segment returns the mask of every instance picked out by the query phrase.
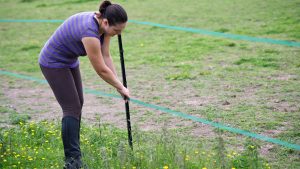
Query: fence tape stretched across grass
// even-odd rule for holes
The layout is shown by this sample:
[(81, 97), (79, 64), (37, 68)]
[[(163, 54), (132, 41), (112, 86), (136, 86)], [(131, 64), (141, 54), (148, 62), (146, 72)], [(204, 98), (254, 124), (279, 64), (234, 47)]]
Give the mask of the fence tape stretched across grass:
[[(167, 29), (176, 30), (201, 34), (231, 39), (238, 40), (243, 40), (248, 41), (265, 43), (281, 45), (296, 47), (300, 47), (300, 42), (296, 42), (283, 40), (279, 40), (267, 38), (261, 38), (248, 36), (242, 35), (238, 35), (226, 33), (217, 32), (201, 29), (188, 28), (175, 26), (172, 26), (161, 24), (150, 22), (138, 21), (134, 20), (130, 20), (127, 22), (138, 24), (153, 26)], [(50, 23), (60, 23), (64, 21), (65, 20), (29, 20), (9, 19), (0, 19), (0, 22), (23, 22), (31, 23), (29, 22), (38, 23), (45, 23), (43, 22)]]
[[(229, 132), (235, 133), (254, 138), (286, 147), (292, 149), (296, 150), (300, 150), (300, 145), (290, 143), (273, 138), (258, 134), (249, 132), (241, 129), (235, 128), (219, 123), (207, 120), (187, 114), (180, 112), (172, 110), (168, 108), (156, 105), (143, 102), (139, 100), (133, 99), (131, 99), (131, 102), (142, 106), (154, 109), (180, 117), (205, 124), (224, 130), (231, 131)], [(46, 80), (39, 79), (34, 77), (23, 75), (6, 71), (0, 70), (0, 75), (5, 75), (18, 78), (23, 79), (29, 80), (37, 82), (41, 84), (47, 84)], [(123, 99), (118, 95), (116, 95), (103, 92), (96, 90), (90, 89), (86, 89), (85, 87), (84, 92), (87, 93), (92, 94), (94, 95), (107, 97)]]

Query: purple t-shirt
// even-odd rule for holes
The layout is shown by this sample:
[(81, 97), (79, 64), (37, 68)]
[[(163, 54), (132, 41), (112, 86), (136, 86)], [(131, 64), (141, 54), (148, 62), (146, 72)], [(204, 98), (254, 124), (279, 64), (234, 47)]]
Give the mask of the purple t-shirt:
[(52, 68), (73, 68), (79, 65), (78, 56), (85, 56), (86, 52), (84, 47), (82, 41), (81, 41), (83, 37), (97, 37), (102, 45), (104, 38), (103, 34), (100, 38), (99, 29), (99, 25), (97, 21), (94, 17), (94, 12), (83, 12), (74, 15), (65, 20), (63, 24), (59, 26), (52, 36), (49, 39), (44, 46), (40, 53), (39, 62), (42, 66)]

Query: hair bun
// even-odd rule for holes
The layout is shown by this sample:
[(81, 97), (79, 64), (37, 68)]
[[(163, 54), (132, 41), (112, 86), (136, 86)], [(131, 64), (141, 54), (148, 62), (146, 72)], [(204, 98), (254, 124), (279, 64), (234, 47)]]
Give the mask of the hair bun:
[(99, 7), (100, 16), (97, 17), (104, 19), (108, 19), (107, 20), (110, 26), (115, 25), (120, 23), (124, 23), (127, 22), (128, 19), (127, 14), (123, 7), (117, 4), (112, 4), (109, 0), (106, 0), (102, 1)]
[(111, 5), (113, 4), (108, 0), (104, 0), (101, 4), (99, 10), (99, 11), (103, 16), (105, 14), (106, 8)]

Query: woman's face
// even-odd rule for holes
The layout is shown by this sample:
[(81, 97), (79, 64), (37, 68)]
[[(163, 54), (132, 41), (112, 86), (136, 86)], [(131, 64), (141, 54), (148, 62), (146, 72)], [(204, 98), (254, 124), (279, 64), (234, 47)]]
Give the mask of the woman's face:
[(104, 33), (110, 36), (114, 36), (120, 34), (121, 34), (122, 30), (126, 27), (126, 22), (124, 23), (118, 24), (111, 26), (109, 25), (107, 20), (105, 19), (104, 18), (103, 23)]

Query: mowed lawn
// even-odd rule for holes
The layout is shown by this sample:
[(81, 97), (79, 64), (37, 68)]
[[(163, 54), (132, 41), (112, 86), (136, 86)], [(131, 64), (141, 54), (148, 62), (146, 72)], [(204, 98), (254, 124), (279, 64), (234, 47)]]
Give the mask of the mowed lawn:
[[(123, 34), (123, 42), (128, 82), (133, 97), (142, 101), (162, 106), (191, 115), (237, 128), (279, 139), (294, 144), (300, 145), (300, 47), (228, 39), (224, 38), (133, 23), (129, 22)], [(264, 38), (300, 42), (300, 0), (289, 1), (269, 0), (264, 1), (252, 0), (247, 1), (237, 0), (215, 1), (201, 0), (197, 1), (177, 0), (144, 1), (136, 0), (113, 1), (119, 3), (128, 11), (129, 20), (143, 21), (218, 32)], [(43, 79), (37, 61), (39, 52), (49, 37), (61, 23), (14, 23), (0, 22), (0, 70), (7, 71)], [(54, 19), (63, 20), (73, 14), (83, 11), (96, 11), (100, 1), (86, 0), (55, 0), (51, 1), (37, 0), (0, 0), (0, 19)], [(274, 144), (258, 141), (260, 156), (268, 161), (275, 168), (296, 168), (300, 166), (299, 151), (293, 150)], [(84, 87), (116, 94), (114, 90), (98, 78), (86, 57), (80, 57)], [(147, 110), (138, 107), (132, 110), (132, 115), (138, 125), (152, 121), (168, 124), (179, 122), (181, 118), (165, 114), (155, 115), (158, 111), (151, 109)], [(247, 142), (244, 136), (228, 133), (223, 133), (227, 148), (238, 147)], [(203, 130), (203, 126), (183, 125), (174, 128), (188, 137), (195, 137), (195, 130)], [(111, 53), (121, 78), (117, 37), (111, 41)], [(24, 87), (32, 86), (39, 87), (24, 80), (14, 81), (12, 77), (0, 75), (0, 82), (3, 87), (24, 81)], [(6, 104), (15, 102), (8, 99), (1, 88), (0, 99), (1, 113), (5, 112)], [(216, 138), (201, 138), (208, 142)], [(153, 129), (158, 130), (164, 125), (159, 125)]]

